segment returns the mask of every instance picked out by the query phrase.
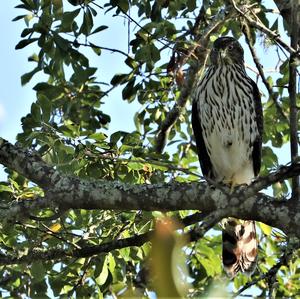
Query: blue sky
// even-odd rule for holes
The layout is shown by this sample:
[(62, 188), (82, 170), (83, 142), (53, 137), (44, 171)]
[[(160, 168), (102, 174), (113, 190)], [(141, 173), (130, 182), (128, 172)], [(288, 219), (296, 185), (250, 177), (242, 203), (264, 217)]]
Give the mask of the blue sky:
[(16, 15), (17, 11), (12, 7), (20, 1), (2, 1), (0, 13), (0, 25), (2, 29), (0, 32), (1, 47), (0, 45), (0, 63), (1, 67), (0, 76), (0, 87), (1, 91), (0, 96), (0, 136), (14, 142), (14, 137), (19, 130), (20, 126), (20, 119), (29, 109), (35, 95), (31, 89), (31, 84), (22, 88), (20, 82), (20, 76), (31, 68), (26, 62), (27, 58), (31, 53), (30, 49), (24, 49), (24, 51), (15, 51), (14, 48), (18, 41), (22, 26), (21, 22), (11, 22), (11, 19)]

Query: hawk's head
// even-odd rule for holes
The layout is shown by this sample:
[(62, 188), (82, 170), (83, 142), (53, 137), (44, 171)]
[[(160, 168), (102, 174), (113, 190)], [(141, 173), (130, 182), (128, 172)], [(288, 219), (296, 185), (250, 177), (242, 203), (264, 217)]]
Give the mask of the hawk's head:
[(218, 65), (225, 64), (225, 65), (232, 64), (243, 64), (244, 62), (244, 53), (243, 49), (237, 40), (232, 37), (220, 37), (214, 42), (212, 50), (210, 54), (211, 63), (214, 65)]

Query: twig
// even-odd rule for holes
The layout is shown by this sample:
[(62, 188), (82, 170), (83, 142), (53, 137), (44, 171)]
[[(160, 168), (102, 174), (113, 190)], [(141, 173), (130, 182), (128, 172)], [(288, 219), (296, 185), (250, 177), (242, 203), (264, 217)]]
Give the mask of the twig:
[(191, 241), (197, 241), (203, 237), (205, 233), (206, 232), (216, 224), (223, 218), (222, 211), (223, 210), (218, 210), (220, 211), (215, 211), (207, 215), (203, 220), (200, 226), (193, 229), (189, 232), (188, 231), (188, 236), (189, 236)]
[(273, 92), (272, 87), (267, 80), (264, 74), (264, 71), (258, 57), (255, 49), (254, 48), (250, 39), (250, 36), (248, 31), (248, 27), (245, 23), (245, 26), (242, 31), (243, 31), (245, 38), (247, 44), (249, 48), (255, 64), (263, 83), (268, 91), (269, 95), (269, 96), (273, 101), (278, 112), (282, 117), (282, 118), (288, 122), (288, 120), (286, 116), (283, 112), (282, 108), (279, 104)]
[(36, 230), (43, 234), (44, 234), (45, 238), (52, 237), (64, 242), (66, 244), (75, 248), (81, 248), (75, 243), (73, 243), (62, 237), (61, 237), (59, 233), (52, 232), (50, 228), (49, 228), (45, 225), (43, 225), (46, 230), (40, 229), (40, 228), (29, 224), (25, 224), (20, 222), (15, 223), (19, 225), (20, 225), (21, 228), (25, 227), (25, 229), (31, 229)]
[(101, 46), (96, 45), (89, 42), (90, 43), (81, 43), (77, 41), (73, 41), (75, 42), (70, 42), (72, 45), (77, 47), (80, 46), (94, 48), (101, 50), (112, 51), (110, 52), (122, 54), (124, 56), (128, 58), (132, 58), (132, 57), (123, 51), (118, 49), (112, 48)]
[(139, 22), (138, 22), (134, 19), (119, 5), (117, 5), (118, 9), (127, 17), (129, 21), (133, 22), (136, 26), (146, 33), (158, 42), (165, 46), (164, 47), (172, 49), (171, 48), (171, 47), (168, 43), (169, 41), (162, 38), (157, 38), (148, 30), (145, 27), (141, 26)]
[(234, 8), (241, 16), (242, 17), (246, 19), (249, 24), (250, 25), (256, 28), (267, 35), (267, 36), (275, 41), (287, 51), (290, 53), (293, 53), (299, 56), (299, 52), (298, 55), (296, 49), (290, 46), (281, 39), (279, 34), (270, 30), (262, 24), (257, 16), (252, 12), (255, 16), (258, 21), (253, 20), (247, 13), (249, 12), (245, 11), (247, 12), (241, 10), (236, 4), (234, 0), (230, 0), (231, 3)]
[(29, 215), (29, 219), (37, 221), (50, 221), (55, 220), (63, 215), (66, 211), (67, 210), (61, 209), (59, 211), (50, 216), (46, 217), (42, 217), (31, 215)]
[[(264, 177), (260, 177), (252, 183), (249, 187), (251, 186), (251, 188), (247, 188), (243, 191), (241, 190), (246, 198), (253, 196), (258, 192), (268, 187), (277, 182), (282, 181), (288, 177), (294, 177), (300, 174), (300, 163), (299, 161), (287, 166), (282, 166), (278, 168), (276, 172), (271, 173), (267, 176)], [(237, 190), (233, 193), (237, 192), (237, 194), (241, 191)], [(290, 174), (293, 173), (293, 175)]]
[(209, 215), (208, 213), (198, 212), (197, 212), (193, 214), (185, 217), (185, 218), (178, 220), (182, 222), (184, 226), (188, 226), (197, 222), (203, 221), (203, 219)]
[(76, 291), (77, 289), (83, 285), (87, 275), (88, 269), (89, 271), (90, 264), (92, 259), (90, 258), (88, 258), (85, 262), (83, 266), (81, 268), (81, 273), (77, 281), (73, 287), (68, 293), (68, 298), (72, 298), (72, 296)]
[(112, 162), (113, 163), (122, 163), (126, 164), (130, 162), (142, 163), (146, 164), (147, 163), (154, 165), (166, 167), (168, 172), (169, 171), (176, 171), (195, 176), (201, 179), (204, 179), (204, 177), (197, 173), (190, 170), (190, 169), (182, 167), (177, 167), (170, 163), (163, 161), (152, 159), (139, 159), (133, 158), (135, 159), (129, 158), (116, 157), (114, 156), (102, 155), (98, 153), (94, 153), (96, 154), (89, 154), (89, 156), (96, 159), (97, 160), (108, 160)]

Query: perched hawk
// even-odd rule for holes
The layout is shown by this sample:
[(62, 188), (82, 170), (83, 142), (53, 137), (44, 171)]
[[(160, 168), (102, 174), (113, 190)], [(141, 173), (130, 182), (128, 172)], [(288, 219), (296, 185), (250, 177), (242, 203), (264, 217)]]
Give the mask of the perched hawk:
[[(196, 85), (192, 110), (192, 124), (197, 146), (198, 154), (202, 171), (204, 176), (218, 183), (222, 183), (234, 186), (242, 184), (250, 184), (252, 179), (260, 172), (263, 122), (261, 99), (257, 85), (246, 73), (244, 65), (244, 53), (243, 49), (237, 40), (231, 37), (220, 37), (214, 43), (210, 55), (211, 64), (204, 76)], [(226, 271), (232, 278), (240, 271), (249, 274), (253, 272), (256, 266), (257, 252), (257, 244), (254, 221), (245, 221), (231, 218), (223, 223), (223, 263)]]

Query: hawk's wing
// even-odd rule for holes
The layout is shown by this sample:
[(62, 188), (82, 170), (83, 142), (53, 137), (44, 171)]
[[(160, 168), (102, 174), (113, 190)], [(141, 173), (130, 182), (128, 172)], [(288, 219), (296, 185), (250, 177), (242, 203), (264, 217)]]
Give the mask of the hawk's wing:
[(197, 100), (193, 100), (192, 111), (192, 125), (196, 142), (197, 147), (197, 151), (199, 159), (202, 172), (205, 177), (213, 178), (212, 168), (212, 164), (209, 156), (206, 149), (205, 143), (203, 138), (203, 134), (201, 126), (201, 122), (200, 115), (198, 107), (198, 103)]
[(257, 176), (259, 173), (261, 165), (261, 154), (262, 146), (263, 124), (263, 113), (261, 100), (259, 91), (257, 86), (255, 82), (251, 79), (250, 79), (251, 84), (253, 88), (253, 97), (254, 105), (256, 116), (256, 121), (259, 135), (255, 140), (253, 144), (252, 158), (253, 164), (254, 175)]

